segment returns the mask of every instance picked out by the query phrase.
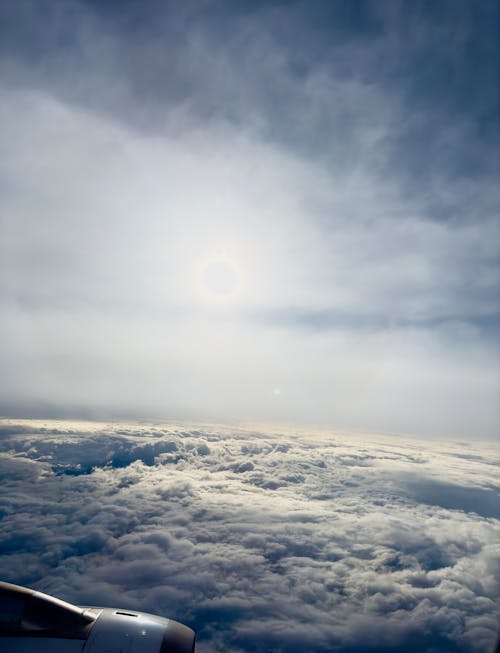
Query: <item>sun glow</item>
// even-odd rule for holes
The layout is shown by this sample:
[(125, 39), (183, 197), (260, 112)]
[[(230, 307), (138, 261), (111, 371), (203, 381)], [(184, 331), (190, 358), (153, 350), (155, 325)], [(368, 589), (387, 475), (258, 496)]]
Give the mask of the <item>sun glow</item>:
[(226, 303), (233, 300), (240, 294), (241, 288), (241, 270), (234, 260), (228, 256), (213, 256), (203, 261), (199, 268), (198, 277), (198, 287), (203, 300), (212, 303)]

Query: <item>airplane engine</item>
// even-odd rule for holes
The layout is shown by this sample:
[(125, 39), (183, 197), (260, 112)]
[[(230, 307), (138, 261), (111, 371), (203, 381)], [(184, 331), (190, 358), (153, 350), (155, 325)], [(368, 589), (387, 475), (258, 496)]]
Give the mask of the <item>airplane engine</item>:
[(194, 653), (195, 635), (193, 630), (176, 621), (132, 610), (94, 607), (78, 607), (37, 591), (0, 581), (0, 648), (3, 653)]

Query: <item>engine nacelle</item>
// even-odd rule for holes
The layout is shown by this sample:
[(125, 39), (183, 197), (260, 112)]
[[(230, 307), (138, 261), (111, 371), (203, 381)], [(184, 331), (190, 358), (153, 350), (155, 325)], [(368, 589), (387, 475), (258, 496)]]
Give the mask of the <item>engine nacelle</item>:
[(0, 649), (6, 653), (194, 653), (195, 635), (193, 630), (176, 621), (132, 610), (124, 610), (108, 608), (78, 607), (37, 591), (0, 581)]

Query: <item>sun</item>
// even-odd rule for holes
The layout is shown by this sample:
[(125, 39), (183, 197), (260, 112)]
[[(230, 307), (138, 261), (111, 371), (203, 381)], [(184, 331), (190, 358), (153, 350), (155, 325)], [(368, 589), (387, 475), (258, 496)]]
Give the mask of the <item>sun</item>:
[(217, 256), (204, 261), (200, 267), (199, 274), (199, 287), (204, 300), (214, 303), (224, 303), (233, 299), (237, 296), (240, 290), (240, 273), (235, 262), (228, 257)]

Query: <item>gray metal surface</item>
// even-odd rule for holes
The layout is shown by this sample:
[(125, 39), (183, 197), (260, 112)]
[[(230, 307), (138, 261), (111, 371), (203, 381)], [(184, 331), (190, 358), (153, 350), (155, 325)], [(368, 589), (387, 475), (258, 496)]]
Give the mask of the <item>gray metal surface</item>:
[(141, 612), (108, 608), (78, 607), (34, 590), (0, 581), (0, 652), (5, 653), (194, 653), (195, 632), (176, 621)]

